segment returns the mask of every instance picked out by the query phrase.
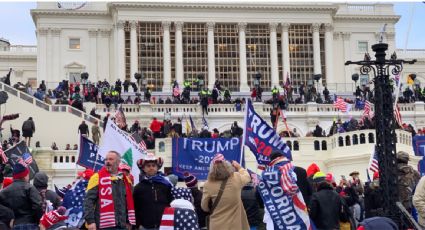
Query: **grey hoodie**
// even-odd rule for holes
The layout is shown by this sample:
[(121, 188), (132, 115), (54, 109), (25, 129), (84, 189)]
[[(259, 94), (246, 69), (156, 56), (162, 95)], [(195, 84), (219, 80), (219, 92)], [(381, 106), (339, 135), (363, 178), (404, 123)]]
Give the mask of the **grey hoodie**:
[(62, 202), (61, 198), (53, 191), (47, 189), (48, 185), (48, 182), (49, 178), (46, 173), (42, 172), (39, 172), (35, 174), (33, 182), (34, 187), (39, 191), (41, 196), (43, 197), (42, 193), (45, 192), (45, 199), (46, 201), (50, 201), (52, 204), (54, 209), (57, 209), (60, 205), (61, 207)]

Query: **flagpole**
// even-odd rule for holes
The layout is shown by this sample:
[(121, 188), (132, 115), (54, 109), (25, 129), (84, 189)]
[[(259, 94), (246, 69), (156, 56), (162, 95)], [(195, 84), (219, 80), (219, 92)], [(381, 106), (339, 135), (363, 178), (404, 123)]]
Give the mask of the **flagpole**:
[(246, 138), (246, 128), (247, 124), (246, 123), (248, 115), (248, 104), (250, 100), (249, 97), (246, 101), (245, 108), (244, 120), (243, 133), (241, 147), (241, 152), (240, 156), (241, 155), (239, 163), (242, 164), (242, 160), (244, 155), (244, 150)]

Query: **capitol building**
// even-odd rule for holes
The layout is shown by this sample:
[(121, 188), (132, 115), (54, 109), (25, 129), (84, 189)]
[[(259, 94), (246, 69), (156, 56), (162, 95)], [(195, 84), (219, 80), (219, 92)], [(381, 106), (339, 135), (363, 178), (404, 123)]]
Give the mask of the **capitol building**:
[[(7, 39), (0, 39), (0, 77), (6, 75), (12, 67), (11, 84), (28, 82), (36, 88), (43, 79), (49, 88), (55, 88), (61, 80), (80, 81), (80, 73), (87, 72), (91, 82), (104, 81), (114, 82), (118, 79), (136, 81), (133, 74), (141, 73), (145, 84), (151, 87), (154, 95), (166, 97), (171, 96), (172, 84), (176, 80), (181, 86), (185, 80), (194, 81), (202, 77), (205, 87), (211, 89), (217, 80), (235, 96), (249, 96), (257, 73), (261, 74), (260, 85), (266, 92), (275, 86), (280, 88), (289, 76), (293, 86), (318, 84), (320, 92), (325, 85), (332, 94), (351, 96), (356, 84), (369, 86), (373, 76), (361, 75), (358, 66), (344, 66), (347, 60), (362, 60), (368, 51), (373, 57), (371, 46), (381, 39), (389, 45), (387, 56), (396, 51), (398, 58), (417, 59), (416, 65), (405, 65), (401, 78), (404, 83), (408, 74), (417, 74), (416, 84), (425, 84), (425, 50), (398, 50), (395, 43), (395, 25), (401, 17), (395, 14), (393, 4), (387, 3), (366, 4), (362, 3), (270, 2), (211, 2), (207, 1), (167, 2), (142, 1), (138, 2), (38, 2), (37, 7), (30, 12), (36, 28), (37, 46), (25, 46), (9, 43)], [(318, 124), (327, 131), (336, 117), (346, 121), (352, 117), (359, 119), (363, 111), (352, 110), (350, 114), (340, 113), (330, 105), (309, 103), (289, 106), (287, 113), (289, 129), (297, 128), (301, 138), (287, 138), (293, 147), (298, 146), (293, 152), (295, 163), (305, 167), (314, 161), (326, 171), (332, 171), (339, 175), (347, 175), (352, 170), (365, 170), (376, 139), (373, 129), (318, 138), (304, 136)], [(34, 141), (40, 141), (42, 147), (35, 150), (40, 166), (51, 174), (55, 183), (66, 184), (65, 179), (73, 176), (77, 153), (73, 151), (52, 151), (45, 148), (56, 142), (60, 147), (78, 142), (77, 127), (85, 119), (90, 125), (95, 119), (88, 114), (66, 105), (48, 105), (1, 83), (1, 89), (9, 93), (9, 100), (6, 106), (6, 113), (20, 112), (20, 118), (12, 122), (13, 127), (20, 128), (24, 120), (32, 115), (36, 124)], [(181, 117), (191, 115), (197, 125), (201, 127), (202, 111), (199, 105), (164, 105), (143, 103), (139, 105), (123, 105), (129, 124), (138, 119), (143, 126), (148, 126), (152, 117), (164, 118), (167, 114), (174, 121)], [(209, 107), (208, 123), (210, 128), (216, 127), (221, 131), (228, 130), (233, 122), (243, 123), (243, 112), (235, 110), (234, 105), (214, 104)], [(403, 121), (417, 128), (425, 127), (425, 104), (421, 102), (400, 105)], [(410, 133), (399, 130), (397, 134), (397, 149), (413, 153)], [(154, 153), (165, 155), (168, 165), (171, 159), (171, 139), (158, 140)], [(269, 122), (270, 106), (256, 102), (255, 109)], [(104, 105), (86, 103), (86, 112), (93, 108), (103, 116), (108, 112)], [(360, 74), (359, 82), (352, 81), (352, 74)], [(319, 82), (313, 82), (313, 75), (321, 75)], [(286, 128), (279, 123), (278, 132)], [(412, 156), (414, 165), (420, 159)]]

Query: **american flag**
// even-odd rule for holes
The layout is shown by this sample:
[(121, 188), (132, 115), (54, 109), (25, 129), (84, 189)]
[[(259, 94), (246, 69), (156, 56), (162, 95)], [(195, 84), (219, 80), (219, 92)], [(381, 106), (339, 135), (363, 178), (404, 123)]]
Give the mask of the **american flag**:
[(293, 171), (293, 167), (292, 163), (288, 162), (280, 168), (281, 176), (281, 186), (286, 193), (290, 194), (294, 194), (297, 192), (298, 188), (297, 184), (296, 183), (296, 176), (293, 174), (295, 174)]
[(0, 145), (0, 153), (1, 163), (5, 164), (6, 163), (8, 162), (8, 158), (1, 147)]
[(137, 132), (135, 132), (130, 136), (132, 140), (136, 142), (141, 149), (147, 154), (147, 147), (144, 141), (139, 132), (135, 131)]
[(372, 118), (374, 114), (372, 110), (371, 110), (373, 106), (373, 104), (367, 100), (366, 99), (365, 103), (363, 115), (362, 117), (365, 117)]
[(398, 105), (396, 105), (396, 107), (395, 105), (393, 109), (394, 111), (394, 117), (396, 122), (401, 126), (402, 126), (402, 120), (400, 112)]
[(65, 222), (71, 226), (74, 227), (79, 228), (82, 226), (83, 222), (83, 205), (86, 192), (86, 188), (88, 184), (87, 180), (82, 179), (82, 180), (77, 181), (74, 186), (74, 187), (67, 191), (64, 197), (62, 206), (63, 205), (67, 210), (66, 214), (69, 218)]
[(371, 158), (369, 163), (369, 167), (367, 168), (373, 172), (375, 172), (379, 170), (378, 160), (378, 156), (375, 150), (374, 150), (372, 154), (371, 153)]
[(24, 153), (23, 155), (22, 153), (22, 158), (27, 165), (30, 165), (33, 161), (33, 159), (30, 153)]
[(159, 229), (162, 230), (199, 230), (197, 216), (194, 210), (188, 209), (179, 208), (167, 207), (164, 211), (161, 222), (161, 224)]
[(338, 97), (334, 103), (333, 106), (338, 109), (342, 112), (346, 112), (347, 110), (347, 103), (340, 97)]

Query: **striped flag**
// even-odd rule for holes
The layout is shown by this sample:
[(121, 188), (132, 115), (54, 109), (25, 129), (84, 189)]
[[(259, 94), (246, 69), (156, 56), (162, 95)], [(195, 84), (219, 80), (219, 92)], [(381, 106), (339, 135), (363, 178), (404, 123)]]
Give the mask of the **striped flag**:
[(379, 169), (378, 160), (378, 156), (375, 150), (374, 150), (371, 155), (371, 160), (370, 158), (369, 167), (367, 168), (373, 172), (377, 172)]
[(366, 117), (371, 118), (375, 115), (374, 114), (372, 110), (373, 104), (367, 100), (365, 102), (364, 111), (362, 117), (362, 118)]
[(8, 158), (4, 152), (1, 146), (0, 147), (0, 156), (1, 162), (2, 164), (6, 164), (8, 162)]
[(141, 149), (142, 149), (145, 154), (147, 154), (147, 148), (145, 143), (142, 137), (139, 132), (135, 132), (130, 135), (132, 136), (130, 136), (132, 140), (136, 142)]
[(394, 110), (394, 117), (396, 122), (401, 126), (402, 126), (402, 120), (400, 112), (398, 105), (397, 105), (393, 108)]
[(342, 112), (346, 112), (347, 110), (347, 103), (340, 97), (338, 97), (334, 103), (333, 105), (335, 109), (336, 108), (338, 109)]
[(199, 229), (198, 224), (197, 216), (194, 210), (185, 208), (178, 208), (168, 207), (164, 209), (164, 210), (160, 224), (160, 226), (159, 230), (169, 230), (190, 229)]
[(296, 183), (296, 179), (294, 178), (294, 174), (293, 169), (294, 167), (291, 162), (287, 163), (282, 167), (280, 168), (281, 174), (282, 172), (281, 179), (281, 186), (286, 193), (290, 194), (294, 194), (297, 192), (298, 188), (297, 184)]

